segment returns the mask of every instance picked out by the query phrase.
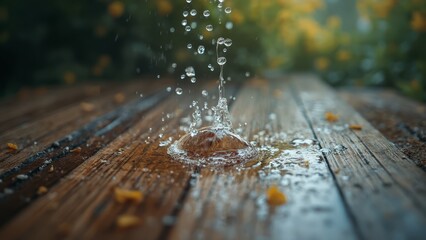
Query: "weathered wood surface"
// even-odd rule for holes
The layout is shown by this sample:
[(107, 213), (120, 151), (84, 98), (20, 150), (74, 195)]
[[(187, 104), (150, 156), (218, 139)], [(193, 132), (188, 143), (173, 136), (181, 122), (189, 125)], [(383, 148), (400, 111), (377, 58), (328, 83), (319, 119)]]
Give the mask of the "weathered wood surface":
[(339, 90), (339, 95), (349, 103), (366, 119), (387, 138), (398, 146), (404, 154), (414, 161), (419, 166), (426, 170), (426, 105), (406, 98), (401, 96), (393, 90), (387, 89), (379, 89), (357, 88), (343, 88)]
[[(194, 99), (203, 105), (206, 100), (211, 107), (215, 102), (215, 84), (186, 86), (183, 96), (168, 92), (165, 87), (174, 85), (169, 81), (139, 82), (117, 87), (102, 86), (103, 94), (87, 96), (74, 89), (59, 96), (65, 103), (55, 103), (55, 94), (42, 95), (34, 104), (38, 109), (33, 109), (29, 103), (1, 104), (2, 112), (15, 112), (13, 116), (0, 118), (8, 127), (2, 130), (0, 136), (2, 147), (8, 142), (18, 143), (20, 150), (11, 153), (3, 147), (0, 157), (0, 239), (52, 239), (59, 238), (100, 239), (104, 238), (145, 239), (284, 239), (422, 239), (426, 232), (426, 174), (403, 154), (364, 119), (314, 76), (299, 75), (268, 80), (254, 79), (242, 85), (227, 86), (228, 95), (236, 96), (236, 100), (229, 102), (236, 132), (261, 146), (261, 157), (247, 164), (220, 168), (193, 166), (170, 159), (165, 141), (170, 137), (176, 140), (184, 133), (180, 128), (182, 121), (194, 111), (189, 107)], [(141, 190), (145, 197), (140, 204), (120, 204), (114, 201), (112, 189), (118, 187)], [(269, 206), (265, 198), (266, 188), (276, 184), (287, 196), (288, 202), (281, 206)], [(140, 225), (129, 229), (121, 229), (116, 226), (116, 220), (120, 214), (131, 214), (141, 218)], [(332, 123), (325, 121), (324, 114), (327, 110), (339, 115), (339, 121)], [(82, 111), (81, 101), (94, 103), (93, 111)], [(114, 102), (114, 96), (119, 91), (127, 97), (124, 101)], [(347, 124), (360, 124), (363, 128), (359, 131), (349, 129)], [(47, 194), (37, 195), (39, 186), (49, 187)], [(209, 98), (201, 97), (201, 89), (209, 89)], [(136, 91), (144, 94), (144, 98), (137, 98)]]

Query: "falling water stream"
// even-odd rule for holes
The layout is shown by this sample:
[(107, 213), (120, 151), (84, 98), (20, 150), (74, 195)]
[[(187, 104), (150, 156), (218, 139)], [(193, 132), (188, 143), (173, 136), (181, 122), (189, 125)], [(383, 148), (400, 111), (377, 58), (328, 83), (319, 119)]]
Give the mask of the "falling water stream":
[(220, 67), (219, 84), (218, 88), (219, 96), (217, 106), (213, 107), (213, 121), (211, 126), (198, 129), (195, 128), (196, 124), (196, 119), (200, 117), (199, 109), (196, 109), (193, 115), (194, 121), (191, 123), (189, 132), (180, 139), (172, 144), (168, 149), (168, 154), (175, 159), (194, 164), (203, 166), (207, 165), (220, 166), (225, 166), (245, 162), (256, 157), (258, 153), (257, 149), (234, 132), (228, 107), (227, 100), (225, 96), (224, 80), (223, 73), (223, 68), (227, 59), (223, 56), (219, 56), (219, 47), (222, 45), (229, 48), (232, 44), (232, 40), (221, 37), (216, 40), (216, 51), (217, 63)]

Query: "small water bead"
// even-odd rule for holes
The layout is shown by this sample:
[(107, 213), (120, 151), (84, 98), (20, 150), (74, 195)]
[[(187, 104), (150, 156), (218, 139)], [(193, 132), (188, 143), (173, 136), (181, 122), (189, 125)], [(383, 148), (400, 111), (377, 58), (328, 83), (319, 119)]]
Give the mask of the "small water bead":
[(195, 71), (193, 67), (191, 66), (190, 66), (186, 68), (185, 71), (186, 75), (189, 77), (194, 77), (195, 75)]
[(186, 78), (185, 77), (185, 74), (183, 74), (179, 77), (182, 79)]
[(192, 0), (186, 0), (187, 3), (191, 3)]
[(196, 16), (197, 15), (197, 11), (194, 9), (193, 8), (190, 12), (191, 17), (192, 16)]
[(191, 24), (191, 28), (194, 29), (197, 27), (197, 22), (192, 22)]
[(250, 75), (249, 71), (248, 73), (247, 71), (245, 74), (246, 77), (249, 77)]
[(206, 97), (208, 96), (208, 92), (206, 90), (202, 90), (202, 95)]
[(230, 14), (232, 10), (231, 7), (227, 7), (226, 9), (225, 7), (225, 13)]
[(198, 48), (198, 53), (200, 54), (204, 54), (205, 50), (205, 47), (202, 45), (201, 44)]
[(202, 40), (203, 40), (204, 36), (203, 35), (199, 35), (199, 39)]
[(224, 57), (220, 57), (217, 59), (217, 63), (221, 66), (223, 66), (226, 62), (226, 58)]
[(210, 11), (209, 10), (206, 10), (203, 12), (203, 16), (206, 17), (210, 16)]
[(160, 77), (160, 75), (157, 75), (157, 79), (161, 78)]
[(171, 27), (170, 30), (171, 33), (174, 33), (175, 32), (175, 28)]
[(187, 44), (187, 48), (190, 49), (192, 49), (192, 44)]
[(191, 78), (191, 83), (196, 83), (196, 78), (194, 77)]
[(185, 18), (184, 20), (182, 20), (181, 24), (183, 25), (181, 26), (186, 26), (187, 24), (187, 20)]
[(217, 40), (217, 44), (220, 45), (224, 44), (225, 40), (223, 37), (219, 37)]
[(166, 88), (167, 93), (168, 92), (171, 92), (172, 88), (170, 86)]
[(172, 63), (171, 67), (172, 66), (174, 68), (178, 67), (177, 66), (177, 64), (176, 63)]
[(226, 47), (230, 47), (232, 44), (232, 40), (228, 38), (229, 39), (225, 39), (223, 43)]
[(175, 91), (177, 95), (181, 95), (183, 92), (182, 88), (176, 88)]
[(209, 24), (209, 25), (206, 26), (206, 30), (208, 31), (212, 31), (213, 30), (213, 26)]
[(185, 28), (185, 29), (187, 32), (191, 31), (192, 27), (191, 29), (191, 26), (187, 25)]
[(184, 17), (187, 17), (189, 13), (187, 12), (189, 11), (184, 11), (183, 14)]
[(224, 48), (223, 51), (225, 54), (227, 52), (227, 48)]

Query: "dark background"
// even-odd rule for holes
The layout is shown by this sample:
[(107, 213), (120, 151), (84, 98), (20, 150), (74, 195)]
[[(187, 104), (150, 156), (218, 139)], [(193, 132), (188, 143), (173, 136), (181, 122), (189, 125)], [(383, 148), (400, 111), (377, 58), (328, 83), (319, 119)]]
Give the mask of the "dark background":
[[(103, 0), (85, 1), (81, 0), (67, 1), (17, 1), (5, 0), (0, 3), (0, 56), (1, 68), (0, 97), (11, 95), (23, 88), (48, 85), (75, 84), (90, 81), (124, 81), (147, 75), (163, 77), (168, 74), (180, 78), (187, 66), (194, 66), (199, 81), (218, 76), (215, 48), (211, 41), (221, 36), (233, 39), (233, 44), (224, 55), (228, 60), (225, 69), (226, 75), (237, 81), (245, 80), (248, 72), (250, 76), (282, 72), (305, 71), (316, 72), (332, 85), (360, 85), (393, 87), (416, 99), (426, 101), (426, 0), (397, 1), (393, 0), (350, 0), (346, 1), (320, 0), (305, 0), (297, 1), (271, 0), (259, 1), (225, 0), (223, 7), (218, 9), (218, 1), (199, 0), (188, 3), (184, 0), (134, 0), (112, 1)], [(184, 19), (197, 24), (187, 33), (181, 23)], [(195, 54), (198, 45), (206, 46), (205, 54)], [(197, 10), (197, 15), (184, 17), (183, 11)], [(208, 18), (202, 15), (203, 10), (210, 10), (211, 14)], [(215, 27), (211, 32), (205, 30), (207, 23)], [(227, 7), (231, 7), (232, 11), (229, 15), (223, 11)], [(208, 63), (215, 67), (214, 71), (207, 67)], [(188, 44), (194, 45), (191, 49), (186, 48)]]

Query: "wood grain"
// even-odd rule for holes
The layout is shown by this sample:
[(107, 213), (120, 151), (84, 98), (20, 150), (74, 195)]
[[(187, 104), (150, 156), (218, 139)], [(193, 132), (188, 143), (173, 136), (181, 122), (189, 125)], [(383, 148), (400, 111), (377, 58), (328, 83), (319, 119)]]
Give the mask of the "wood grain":
[[(297, 98), (321, 146), (330, 150), (330, 154), (325, 155), (330, 168), (337, 173), (335, 178), (348, 204), (349, 210), (354, 217), (364, 237), (371, 238), (417, 238), (426, 233), (424, 227), (426, 223), (425, 206), (425, 186), (426, 175), (423, 171), (410, 161), (391, 144), (374, 128), (349, 106), (339, 99), (333, 91), (317, 81), (314, 76), (303, 75), (293, 77), (292, 84)], [(339, 116), (339, 122), (330, 124), (323, 118), (326, 111), (331, 111)], [(345, 124), (359, 124), (364, 128), (360, 131), (350, 130)]]
[[(218, 239), (233, 239), (237, 238), (246, 239), (280, 239), (284, 237), (290, 239), (312, 239), (318, 236), (325, 239), (356, 239), (357, 235), (345, 210), (326, 163), (309, 155), (308, 147), (316, 150), (316, 146), (302, 146), (294, 147), (289, 144), (294, 138), (305, 139), (312, 139), (313, 135), (292, 96), (286, 80), (268, 82), (260, 79), (256, 79), (246, 85), (241, 92), (232, 108), (235, 124), (244, 126), (242, 134), (251, 140), (256, 135), (272, 136), (273, 133), (287, 135), (269, 144), (284, 145), (281, 150), (291, 151), (291, 155), (274, 158), (270, 156), (261, 156), (261, 165), (253, 167), (240, 166), (223, 169), (201, 169), (197, 177), (193, 187), (174, 228), (169, 239), (188, 239), (195, 238)], [(288, 204), (278, 207), (269, 207), (265, 200), (265, 194), (267, 187), (275, 183), (281, 187), (289, 199)], [(268, 144), (266, 138), (258, 138), (259, 144)], [(298, 164), (309, 160), (309, 167), (305, 168)], [(270, 118), (271, 114), (275, 114), (276, 118)], [(311, 226), (306, 230), (305, 225)], [(302, 154), (296, 154), (300, 150)]]
[(387, 89), (350, 88), (349, 88), (339, 89), (338, 94), (360, 113), (366, 119), (390, 141), (396, 144), (399, 149), (419, 166), (426, 170), (426, 104), (417, 102), (402, 96), (393, 90)]
[[(274, 79), (253, 79), (241, 85), (227, 85), (227, 95), (237, 96), (230, 103), (235, 131), (259, 147), (261, 153), (258, 158), (247, 163), (224, 167), (201, 167), (174, 160), (167, 153), (168, 144), (184, 135), (181, 126), (187, 126), (193, 101), (197, 100), (201, 106), (206, 102), (210, 106), (216, 103), (216, 82), (210, 81), (205, 85), (182, 85), (185, 94), (179, 95), (165, 91), (166, 87), (173, 84), (158, 82), (140, 87), (153, 94), (137, 100), (130, 98), (120, 104), (111, 104), (111, 98), (118, 91), (130, 94), (140, 85), (104, 86), (106, 94), (86, 98), (97, 107), (95, 111), (81, 115), (81, 94), (73, 90), (63, 96), (65, 103), (51, 104), (55, 96), (47, 95), (37, 100), (33, 107), (47, 106), (44, 111), (31, 113), (31, 104), (20, 105), (12, 117), (27, 125), (21, 126), (7, 123), (10, 128), (0, 135), (0, 141), (23, 141), (22, 150), (14, 155), (1, 155), (0, 168), (0, 239), (141, 239), (385, 239), (421, 239), (425, 232), (425, 173), (412, 163), (354, 110), (346, 104), (329, 88), (312, 75), (295, 75)], [(115, 202), (112, 189), (116, 187), (141, 191), (144, 197), (140, 204)], [(287, 203), (279, 206), (268, 205), (266, 190), (275, 184), (287, 197)], [(122, 213), (137, 216), (141, 221), (133, 228), (123, 229), (117, 226), (116, 221)], [(339, 115), (339, 122), (329, 123), (323, 117), (327, 110)], [(349, 130), (347, 124), (362, 124), (362, 131)], [(47, 193), (37, 194), (39, 186), (47, 187)], [(210, 90), (208, 99), (201, 95), (202, 89)], [(58, 118), (67, 120), (60, 124), (52, 122)], [(32, 113), (34, 118), (32, 123), (27, 119)], [(35, 147), (30, 143), (35, 140), (40, 144)], [(202, 127), (210, 122), (204, 121)]]

